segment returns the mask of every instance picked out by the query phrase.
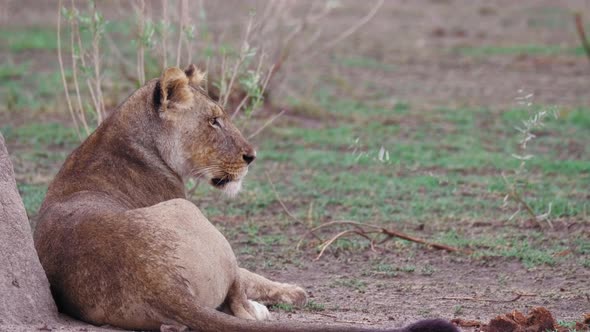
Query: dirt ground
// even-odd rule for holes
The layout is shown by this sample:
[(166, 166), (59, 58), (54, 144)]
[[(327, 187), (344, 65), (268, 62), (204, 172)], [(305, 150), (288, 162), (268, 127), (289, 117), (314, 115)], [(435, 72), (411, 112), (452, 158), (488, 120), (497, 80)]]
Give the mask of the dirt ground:
[[(338, 75), (350, 80), (352, 86), (372, 82), (377, 89), (397, 100), (407, 101), (420, 108), (429, 109), (440, 105), (489, 107), (491, 111), (513, 103), (519, 89), (535, 93), (535, 102), (572, 106), (590, 106), (590, 65), (586, 57), (553, 54), (513, 55), (460, 56), (448, 49), (494, 45), (533, 44), (579, 45), (572, 19), (562, 19), (580, 10), (590, 23), (590, 0), (493, 1), (441, 0), (401, 1), (387, 1), (374, 19), (346, 42), (331, 51), (331, 55), (369, 56), (396, 68), (395, 73), (359, 68), (338, 69)], [(252, 245), (245, 238), (229, 238), (242, 264), (272, 279), (299, 284), (309, 291), (311, 301), (322, 304), (323, 309), (275, 310), (275, 319), (335, 323), (362, 324), (377, 327), (400, 326), (425, 317), (463, 318), (486, 321), (500, 314), (517, 310), (525, 312), (536, 306), (547, 307), (558, 321), (580, 320), (584, 313), (590, 312), (590, 270), (572, 261), (561, 265), (559, 269), (544, 265), (528, 268), (513, 260), (497, 257), (477, 259), (430, 249), (388, 248), (377, 253), (367, 250), (330, 254), (314, 262), (315, 251), (278, 250), (274, 252), (252, 254), (239, 249)], [(53, 15), (53, 4), (36, 7), (21, 6), (21, 1), (4, 1), (15, 13), (0, 17), (1, 25), (53, 25), (52, 16), (45, 15), (44, 8), (50, 8)], [(345, 1), (326, 24), (330, 31), (342, 31), (367, 11), (368, 5), (359, 1)], [(374, 273), (369, 270), (376, 262), (380, 264), (428, 266), (420, 272)], [(296, 238), (301, 234), (295, 225), (281, 231), (288, 237)], [(238, 227), (234, 221), (219, 219), (214, 221), (226, 228)], [(357, 90), (358, 98), (370, 98), (371, 88)], [(473, 225), (483, 232), (494, 232), (490, 225)], [(237, 15), (235, 10), (230, 13), (211, 11), (210, 16)], [(331, 61), (327, 56), (318, 59), (318, 68), (329, 68), (320, 64)], [(584, 219), (572, 227), (589, 227)], [(319, 69), (319, 76), (334, 74), (328, 70), (323, 72)], [(562, 229), (563, 237), (567, 236), (569, 229)]]

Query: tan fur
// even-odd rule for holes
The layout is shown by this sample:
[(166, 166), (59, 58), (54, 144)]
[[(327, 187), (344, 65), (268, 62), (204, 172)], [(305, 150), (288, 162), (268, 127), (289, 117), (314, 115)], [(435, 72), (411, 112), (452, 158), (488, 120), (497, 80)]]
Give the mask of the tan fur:
[[(300, 287), (274, 282), (239, 267), (229, 243), (192, 203), (185, 199), (184, 180), (192, 175), (198, 177), (231, 194), (238, 190), (250, 162), (255, 158), (255, 151), (231, 122), (223, 110), (197, 87), (205, 77), (192, 65), (185, 71), (175, 68), (167, 69), (160, 79), (152, 80), (135, 92), (114, 111), (87, 140), (70, 155), (50, 186), (40, 211), (35, 237), (36, 248), (51, 285), (52, 292), (61, 311), (96, 325), (107, 324), (127, 329), (179, 331), (187, 327), (201, 331), (357, 331), (364, 330), (316, 325), (288, 324), (253, 321), (268, 318), (268, 311), (251, 300), (272, 303), (282, 302), (303, 305), (306, 301), (306, 293)], [(221, 306), (238, 318), (217, 311)]]

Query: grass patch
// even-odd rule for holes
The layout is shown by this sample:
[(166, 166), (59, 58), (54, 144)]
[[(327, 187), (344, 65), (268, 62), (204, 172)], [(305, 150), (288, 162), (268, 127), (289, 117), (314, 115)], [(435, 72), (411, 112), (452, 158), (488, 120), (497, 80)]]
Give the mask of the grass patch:
[(273, 311), (294, 312), (294, 307), (292, 304), (282, 303), (278, 303), (270, 306), (269, 307), (270, 310)]
[(0, 28), (0, 39), (4, 42), (0, 42), (3, 46), (8, 47), (9, 50), (17, 53), (25, 51), (38, 50), (47, 50), (52, 51), (57, 49), (57, 36), (55, 30), (44, 27), (27, 27), (25, 28)]
[[(431, 225), (438, 231), (431, 239), (451, 245), (482, 249), (486, 255), (512, 257), (527, 266), (560, 264), (552, 255), (563, 245), (551, 237), (547, 243), (526, 237), (525, 243), (518, 235), (528, 235), (526, 231), (514, 233), (512, 228), (487, 236), (473, 235), (465, 230), (471, 221), (485, 222), (490, 220), (505, 222), (514, 211), (502, 207), (502, 198), (507, 190), (500, 173), (514, 171), (520, 163), (509, 155), (516, 150), (514, 126), (528, 115), (526, 110), (514, 108), (500, 112), (476, 108), (438, 108), (431, 111), (424, 111), (400, 102), (387, 109), (349, 100), (324, 97), (319, 105), (327, 111), (343, 116), (319, 129), (276, 125), (269, 128), (258, 140), (258, 159), (251, 169), (242, 192), (236, 199), (219, 202), (219, 193), (205, 185), (199, 185), (193, 198), (209, 218), (216, 221), (230, 219), (244, 221), (227, 234), (255, 246), (269, 249), (292, 248), (298, 237), (280, 230), (292, 222), (284, 214), (275, 194), (266, 177), (265, 170), (269, 173), (282, 200), (297, 217), (314, 225), (331, 220), (354, 220), (398, 228), (413, 227), (418, 224)], [(534, 209), (543, 214), (552, 203), (551, 218), (586, 218), (590, 207), (585, 194), (590, 184), (590, 157), (584, 149), (576, 159), (564, 153), (563, 143), (585, 147), (590, 135), (585, 122), (588, 118), (587, 108), (573, 108), (563, 111), (558, 119), (548, 122), (530, 147), (536, 157), (528, 162), (528, 181), (525, 191), (526, 199)], [(21, 164), (54, 167), (78, 141), (73, 129), (60, 124), (51, 123), (29, 123), (21, 127), (3, 126), (2, 130), (8, 142), (26, 146), (25, 150), (15, 151)], [(345, 238), (334, 243), (328, 252), (335, 254), (345, 251), (367, 250), (368, 241), (358, 238)], [(370, 272), (392, 277), (401, 272), (413, 272), (423, 275), (431, 273), (426, 267), (410, 266), (400, 268), (386, 265), (374, 267)], [(22, 190), (30, 211), (36, 210), (35, 201), (40, 202), (39, 192)], [(377, 118), (393, 116), (402, 121), (384, 125)], [(378, 160), (381, 147), (389, 153), (389, 160)], [(409, 251), (417, 246), (401, 243)], [(264, 220), (272, 220), (272, 226), (264, 224)], [(410, 126), (403, 124), (411, 116)]]
[(36, 185), (23, 183), (17, 185), (20, 194), (23, 200), (24, 205), (28, 216), (30, 217), (36, 215), (42, 203), (44, 198), (47, 191), (47, 185)]
[(355, 290), (360, 293), (364, 293), (367, 287), (367, 283), (366, 282), (359, 279), (353, 279), (355, 278), (348, 279), (344, 278), (344, 279), (337, 280), (333, 283), (335, 287), (336, 286), (344, 287), (349, 288)]
[(52, 145), (57, 145), (62, 146), (67, 145), (71, 146), (79, 142), (74, 128), (67, 127), (60, 123), (55, 122), (43, 123), (37, 123), (33, 122), (17, 127), (7, 126), (0, 128), (4, 135), (7, 141), (15, 141), (37, 147)]
[(365, 56), (357, 56), (351, 57), (341, 58), (337, 59), (337, 63), (345, 67), (354, 68), (372, 69), (377, 70), (387, 71), (391, 71), (395, 70), (395, 66), (389, 64), (383, 63), (373, 58)]
[(23, 76), (29, 72), (30, 62), (25, 63), (17, 64), (10, 63), (0, 64), (0, 80), (12, 80), (17, 79)]
[(319, 312), (320, 311), (324, 311), (325, 309), (325, 305), (321, 303), (316, 302), (313, 300), (309, 300), (306, 304), (304, 308), (309, 311)]

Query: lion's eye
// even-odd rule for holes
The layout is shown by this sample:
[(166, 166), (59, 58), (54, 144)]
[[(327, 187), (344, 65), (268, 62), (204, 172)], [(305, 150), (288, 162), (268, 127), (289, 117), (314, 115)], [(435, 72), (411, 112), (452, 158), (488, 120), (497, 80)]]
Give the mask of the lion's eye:
[(220, 118), (214, 117), (216, 118), (211, 118), (209, 121), (209, 122), (211, 126), (220, 128), (221, 126), (219, 119)]

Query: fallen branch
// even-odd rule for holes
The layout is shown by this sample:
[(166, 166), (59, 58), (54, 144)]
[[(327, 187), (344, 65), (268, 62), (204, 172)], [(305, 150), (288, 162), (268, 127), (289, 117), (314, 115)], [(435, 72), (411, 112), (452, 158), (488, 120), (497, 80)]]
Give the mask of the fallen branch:
[(304, 234), (295, 248), (299, 249), (303, 241), (309, 234), (319, 238), (315, 233), (316, 231), (336, 225), (344, 225), (351, 226), (355, 229), (351, 230), (342, 231), (321, 244), (320, 247), (320, 252), (314, 260), (318, 260), (323, 254), (329, 245), (330, 245), (338, 239), (342, 237), (355, 234), (366, 238), (370, 240), (371, 249), (374, 250), (375, 238), (371, 238), (369, 234), (384, 234), (388, 237), (378, 243), (381, 243), (392, 238), (400, 238), (409, 241), (425, 245), (433, 248), (450, 252), (461, 252), (467, 254), (472, 254), (471, 250), (462, 249), (442, 244), (432, 242), (419, 238), (394, 230), (384, 228), (380, 226), (370, 224), (366, 224), (353, 221), (332, 221), (313, 228)]
[(471, 301), (486, 302), (503, 303), (507, 303), (514, 302), (518, 300), (523, 297), (527, 296), (531, 297), (532, 296), (536, 296), (536, 294), (529, 294), (521, 293), (517, 292), (515, 297), (511, 299), (507, 300), (502, 300), (485, 298), (473, 297), (443, 297), (440, 299), (446, 300), (450, 300)]
[(580, 38), (581, 42), (582, 45), (589, 60), (590, 60), (590, 42), (587, 37), (585, 33), (585, 31), (582, 19), (582, 14), (578, 12), (579, 13), (575, 13), (575, 22), (578, 34)]

